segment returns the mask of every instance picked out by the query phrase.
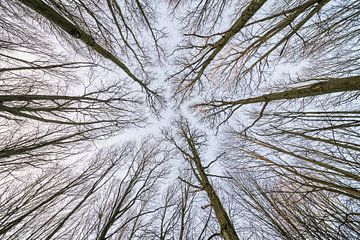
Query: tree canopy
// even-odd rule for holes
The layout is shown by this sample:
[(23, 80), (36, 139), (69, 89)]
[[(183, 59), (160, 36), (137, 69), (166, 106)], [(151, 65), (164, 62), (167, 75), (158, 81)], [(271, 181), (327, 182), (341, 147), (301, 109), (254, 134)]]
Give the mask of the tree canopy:
[(157, 239), (162, 240), (223, 239), (227, 240), (248, 239), (360, 239), (360, 2), (355, 0), (161, 0), (6, 0), (0, 2), (0, 239), (97, 239)]

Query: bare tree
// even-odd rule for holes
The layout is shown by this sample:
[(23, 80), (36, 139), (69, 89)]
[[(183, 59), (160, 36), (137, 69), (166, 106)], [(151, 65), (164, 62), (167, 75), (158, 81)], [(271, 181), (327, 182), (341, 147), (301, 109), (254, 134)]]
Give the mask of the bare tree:
[[(162, 37), (163, 33), (152, 26), (155, 17), (154, 12), (149, 3), (144, 5), (138, 1), (132, 2), (127, 0), (125, 4), (125, 9), (115, 1), (108, 1), (103, 4), (98, 4), (93, 1), (79, 1), (74, 3), (68, 2), (57, 2), (37, 0), (31, 1), (18, 1), (43, 17), (56, 27), (61, 35), (68, 34), (65, 39), (70, 37), (70, 41), (79, 40), (84, 44), (102, 57), (110, 61), (123, 71), (130, 79), (140, 85), (143, 90), (145, 90), (149, 97), (153, 97), (160, 98), (157, 93), (148, 87), (148, 77), (144, 80), (139, 79), (119, 57), (116, 51), (122, 51), (122, 44), (128, 53), (135, 59), (140, 66), (143, 74), (148, 74), (145, 70), (145, 64), (148, 59), (145, 49), (140, 40), (139, 36), (135, 32), (139, 32), (140, 26), (149, 31), (159, 60), (161, 49), (157, 41)], [(135, 20), (128, 20), (126, 14), (129, 14)], [(122, 41), (122, 43), (118, 42), (118, 36)], [(29, 11), (30, 16), (35, 17)], [(137, 24), (140, 24), (137, 29)], [(155, 102), (150, 103), (155, 104)]]
[[(41, 174), (32, 173), (34, 177), (27, 177), (22, 176), (18, 179), (14, 177), (12, 182), (8, 176), (1, 186), (3, 193), (1, 200), (2, 213), (0, 234), (7, 239), (17, 239), (21, 236), (30, 239), (61, 239), (65, 238), (78, 239), (91, 238), (104, 239), (116, 236), (131, 239), (137, 236), (138, 232), (147, 227), (144, 223), (161, 208), (153, 208), (154, 204), (152, 202), (156, 197), (155, 191), (160, 180), (166, 173), (165, 159), (161, 149), (145, 139), (138, 147), (135, 143), (126, 143), (121, 147), (113, 147), (107, 152), (99, 152), (84, 170), (74, 171), (75, 164), (62, 168), (60, 165)], [(25, 183), (29, 182), (18, 190), (15, 183)]]
[(359, 220), (356, 211), (357, 203), (351, 200), (346, 202), (337, 194), (323, 191), (314, 187), (303, 186), (293, 181), (289, 181), (284, 176), (273, 178), (262, 179), (258, 177), (254, 171), (249, 175), (249, 171), (235, 174), (233, 180), (229, 187), (232, 191), (230, 193), (245, 217), (249, 227), (244, 226), (244, 237), (250, 237), (254, 239), (265, 239), (271, 236), (276, 239), (357, 239), (358, 235)]
[(208, 166), (204, 166), (200, 156), (200, 152), (206, 142), (206, 135), (202, 132), (195, 129), (191, 129), (190, 124), (183, 118), (175, 123), (177, 127), (177, 131), (175, 136), (171, 136), (170, 133), (165, 133), (165, 138), (170, 142), (181, 157), (188, 163), (192, 173), (196, 180), (196, 184), (193, 184), (185, 180), (182, 181), (197, 189), (205, 192), (206, 193), (209, 204), (214, 212), (220, 228), (220, 233), (215, 233), (225, 239), (238, 239), (238, 237), (234, 227), (225, 209), (224, 205), (216, 192), (210, 179), (211, 176), (216, 177), (216, 175), (212, 175), (206, 171), (212, 163), (211, 161)]
[(195, 185), (189, 182), (193, 182), (194, 178), (188, 170), (180, 168), (178, 179), (167, 187), (162, 195), (161, 201), (159, 201), (161, 208), (158, 213), (152, 221), (151, 228), (146, 231), (145, 238), (154, 239), (210, 239), (220, 237), (220, 234), (218, 230), (218, 223), (212, 209), (207, 203), (207, 196), (198, 189), (193, 187)]
[[(253, 207), (250, 211), (261, 223), (266, 216), (266, 225), (271, 227), (264, 231), (276, 231), (278, 235), (288, 239), (311, 238), (346, 239), (356, 239), (359, 223), (355, 209), (358, 207), (359, 195), (358, 183), (359, 185), (358, 140), (357, 127), (350, 124), (354, 119), (344, 118), (349, 115), (345, 112), (339, 112), (339, 119), (335, 119), (335, 112), (329, 115), (316, 112), (291, 115), (293, 114), (285, 113), (263, 116), (267, 123), (246, 132), (239, 130), (233, 130), (225, 144), (227, 155), (228, 168), (234, 169), (230, 175), (237, 180), (233, 183), (240, 189), (236, 193), (239, 197), (238, 201), (245, 208)], [(233, 190), (228, 193), (234, 195)]]
[[(197, 87), (200, 91), (211, 92), (212, 97), (209, 103), (210, 107), (214, 107), (223, 102), (227, 103), (245, 98), (250, 95), (263, 95), (263, 90), (272, 91), (273, 83), (269, 88), (268, 83), (278, 82), (278, 84), (286, 87), (289, 83), (286, 79), (282, 79), (272, 74), (277, 66), (289, 67), (306, 62), (308, 69), (301, 74), (301, 81), (317, 80), (321, 81), (329, 79), (353, 77), (358, 76), (358, 50), (356, 43), (358, 16), (358, 5), (356, 1), (339, 2), (310, 0), (312, 1), (233, 1), (229, 3), (238, 6), (231, 16), (232, 25), (225, 27), (228, 21), (223, 20), (221, 26), (218, 22), (225, 16), (223, 1), (205, 1), (198, 4), (191, 4), (185, 5), (176, 0), (175, 10), (178, 10), (185, 24), (185, 31), (191, 31), (185, 35), (184, 45), (177, 50), (181, 53), (175, 60), (180, 70), (169, 77), (174, 79), (175, 94), (183, 99), (190, 95)], [(191, 9), (182, 15), (181, 4)], [(218, 27), (209, 28), (214, 22)], [(211, 11), (207, 6), (213, 6)]]
[[(47, 92), (41, 93), (32, 92), (26, 93), (22, 92), (14, 93), (7, 90), (0, 97), (0, 122), (2, 137), (0, 144), (0, 164), (1, 172), (6, 170), (4, 168), (12, 169), (13, 167), (20, 168), (25, 165), (29, 165), (36, 166), (53, 158), (61, 159), (60, 155), (54, 156), (51, 152), (56, 153), (56, 149), (66, 146), (69, 150), (76, 145), (82, 142), (111, 136), (127, 127), (136, 126), (142, 123), (145, 119), (144, 115), (140, 115), (141, 100), (136, 97), (134, 93), (128, 91), (121, 85), (117, 84), (106, 87), (90, 90), (84, 89), (84, 93), (75, 95), (63, 93), (52, 94)], [(11, 83), (10, 79), (2, 82)], [(28, 89), (31, 91), (31, 87), (35, 87), (36, 83)], [(66, 155), (68, 152), (62, 152)]]
[(99, 216), (98, 220), (102, 227), (96, 226), (97, 230), (97, 239), (105, 239), (115, 235), (118, 238), (124, 238), (131, 239), (137, 236), (137, 231), (147, 225), (143, 226), (144, 216), (155, 213), (158, 210), (150, 208), (149, 201), (156, 196), (157, 184), (161, 178), (165, 176), (166, 170), (163, 166), (166, 160), (165, 154), (162, 155), (159, 148), (155, 144), (143, 143), (133, 155), (133, 160), (127, 162), (129, 168), (121, 181), (116, 181), (115, 189), (113, 189), (104, 196), (104, 201), (98, 212)]
[(264, 105), (263, 106), (260, 112), (260, 118), (268, 104), (277, 101), (287, 101), (291, 100), (330, 94), (337, 93), (350, 92), (355, 98), (360, 90), (359, 80), (359, 76), (354, 76), (352, 77), (325, 79), (307, 79), (317, 82), (315, 83), (292, 88), (281, 91), (264, 94), (260, 96), (234, 100), (211, 100), (206, 102), (202, 102), (193, 106), (197, 110), (206, 115), (204, 119), (215, 122), (219, 119), (223, 123), (227, 121), (239, 108), (245, 105), (260, 103)]
[[(59, 45), (48, 34), (55, 34), (55, 30), (50, 32), (28, 11), (18, 7), (19, 2), (2, 2), (0, 6), (1, 10), (0, 21), (2, 29), (0, 59), (0, 131), (2, 135), (0, 142), (0, 174), (26, 168), (43, 166), (55, 160), (59, 161), (70, 155), (80, 151), (80, 146), (84, 146), (93, 140), (107, 138), (129, 127), (138, 126), (146, 119), (144, 100), (140, 92), (114, 75), (111, 70), (103, 66), (89, 54), (76, 57), (78, 60), (70, 61), (76, 54), (66, 52), (65, 47), (59, 49)], [(110, 72), (103, 74), (104, 69)]]

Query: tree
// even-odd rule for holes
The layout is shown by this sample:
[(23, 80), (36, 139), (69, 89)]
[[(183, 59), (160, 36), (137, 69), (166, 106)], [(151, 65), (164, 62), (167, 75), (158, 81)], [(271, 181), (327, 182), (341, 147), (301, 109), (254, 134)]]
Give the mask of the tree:
[(177, 181), (166, 188), (166, 190), (162, 197), (161, 205), (162, 207), (158, 212), (157, 216), (152, 219), (152, 223), (150, 229), (148, 229), (145, 238), (154, 239), (210, 239), (208, 238), (219, 236), (217, 229), (217, 224), (213, 217), (212, 210), (202, 204), (204, 200), (199, 191), (193, 189), (193, 187), (184, 181), (184, 177), (187, 181), (191, 181), (191, 176), (186, 177), (188, 173), (187, 171), (183, 171)]
[[(147, 56), (140, 56), (145, 53), (143, 48), (140, 44), (138, 38), (134, 33), (135, 26), (129, 27), (121, 6), (115, 1), (107, 1), (107, 4), (102, 5), (94, 3), (93, 1), (80, 1), (74, 5), (42, 1), (43, 0), (25, 0), (18, 2), (31, 9), (43, 17), (60, 30), (60, 34), (66, 33), (70, 36), (71, 40), (79, 40), (102, 57), (109, 60), (119, 68), (132, 80), (141, 86), (150, 97), (159, 97), (157, 93), (149, 88), (147, 82), (138, 78), (134, 74), (119, 57), (112, 53), (118, 45), (114, 32), (118, 32), (125, 45), (133, 54), (143, 71), (145, 61), (140, 61), (140, 57), (144, 58)], [(132, 2), (130, 8), (137, 12), (130, 12), (136, 16), (136, 20), (144, 22), (144, 25), (151, 33), (157, 53), (160, 54), (161, 49), (158, 44), (158, 40), (160, 32), (151, 26), (149, 15), (144, 11), (154, 11), (151, 9), (147, 9), (137, 0), (134, 7)], [(121, 25), (125, 25), (125, 33), (130, 35), (140, 53), (135, 52), (134, 48), (129, 45), (134, 44), (125, 37)], [(106, 6), (111, 13), (111, 17), (101, 8)], [(113, 26), (108, 26), (109, 20), (114, 22)], [(73, 11), (74, 7), (79, 9), (79, 12)], [(101, 34), (94, 34), (97, 29)], [(103, 45), (110, 47), (107, 50)], [(99, 36), (97, 40), (95, 36)]]
[(184, 180), (184, 182), (197, 189), (206, 192), (209, 204), (213, 210), (220, 228), (219, 236), (230, 240), (239, 239), (232, 223), (225, 209), (223, 204), (215, 190), (209, 178), (212, 176), (217, 177), (207, 172), (207, 170), (213, 162), (210, 162), (208, 166), (204, 166), (200, 156), (200, 152), (206, 141), (206, 135), (200, 131), (192, 130), (189, 123), (184, 119), (176, 122), (177, 130), (177, 136), (179, 140), (165, 132), (165, 137), (174, 147), (178, 153), (189, 165), (197, 185), (189, 183), (188, 181)]
[(271, 179), (261, 179), (254, 174), (254, 171), (250, 174), (245, 171), (234, 175), (234, 180), (229, 187), (234, 190), (231, 193), (235, 202), (240, 206), (249, 226), (244, 232), (244, 237), (251, 237), (257, 239), (265, 239), (270, 236), (276, 239), (354, 239), (358, 238), (358, 218), (356, 212), (357, 202), (352, 200), (346, 202), (341, 200), (337, 194), (323, 191), (312, 186), (303, 186), (295, 181), (289, 182), (287, 178), (283, 176)]
[(321, 95), (346, 92), (354, 92), (355, 97), (360, 87), (360, 76), (352, 76), (354, 77), (326, 79), (327, 80), (319, 79), (310, 79), (317, 82), (313, 84), (296, 87), (288, 89), (282, 91), (274, 92), (255, 97), (235, 100), (212, 100), (193, 105), (194, 108), (207, 115), (205, 118), (214, 120), (224, 118), (223, 122), (227, 121), (234, 113), (237, 110), (242, 106), (250, 104), (260, 103), (264, 104), (260, 113), (260, 117), (269, 103), (276, 101), (280, 101), (305, 98), (308, 97), (315, 97)]
[[(246, 132), (233, 130), (225, 144), (230, 169), (229, 174), (235, 179), (233, 188), (239, 188), (236, 194), (246, 210), (250, 206), (255, 206), (256, 211), (251, 210), (254, 215), (263, 222), (265, 217), (267, 225), (276, 230), (279, 235), (289, 239), (308, 238), (349, 239), (358, 237), (358, 220), (354, 209), (358, 208), (359, 192), (357, 187), (359, 183), (358, 171), (359, 167), (357, 159), (358, 153), (357, 144), (352, 139), (356, 140), (358, 136), (357, 131), (352, 134), (353, 127), (345, 124), (333, 125), (329, 118), (329, 127), (319, 126), (319, 122), (310, 117), (306, 119), (309, 114), (304, 114), (304, 117), (291, 117), (289, 121), (286, 114), (273, 119), (269, 127), (266, 123), (266, 130)], [(347, 137), (342, 136), (344, 132), (349, 133)], [(284, 115), (286, 120), (280, 120)]]
[[(139, 231), (146, 227), (143, 223), (147, 216), (153, 214), (158, 210), (152, 208), (151, 204), (156, 198), (155, 191), (159, 182), (166, 174), (165, 160), (162, 150), (148, 140), (144, 140), (140, 146), (129, 142), (120, 147), (114, 147), (98, 153), (83, 170), (74, 171), (78, 164), (63, 168), (59, 166), (30, 177), (21, 176), (21, 178), (6, 182), (1, 185), (2, 192), (1, 205), (2, 210), (0, 235), (7, 239), (16, 239), (20, 237), (26, 237), (30, 239), (88, 238), (105, 239), (113, 236), (131, 239), (136, 236)], [(19, 187), (26, 180), (26, 185)]]
[[(103, 75), (99, 72), (94, 76), (94, 72), (105, 68), (89, 55), (80, 56), (78, 61), (69, 61), (74, 55), (60, 49), (48, 36), (49, 32), (34, 22), (34, 27), (29, 22), (38, 19), (16, 2), (4, 2), (0, 6), (3, 10), (1, 16), (1, 25), (5, 34), (1, 36), (1, 44), (5, 47), (1, 47), (0, 60), (1, 64), (0, 73), (0, 122), (2, 137), (0, 143), (0, 173), (5, 173), (45, 166), (56, 160), (60, 161), (66, 157), (74, 154), (91, 141), (107, 138), (129, 127), (141, 125), (146, 118), (143, 108), (143, 99), (138, 91), (132, 88), (122, 80), (115, 78), (111, 74)], [(101, 77), (106, 78), (100, 81), (94, 78)], [(69, 151), (63, 151), (65, 146)]]

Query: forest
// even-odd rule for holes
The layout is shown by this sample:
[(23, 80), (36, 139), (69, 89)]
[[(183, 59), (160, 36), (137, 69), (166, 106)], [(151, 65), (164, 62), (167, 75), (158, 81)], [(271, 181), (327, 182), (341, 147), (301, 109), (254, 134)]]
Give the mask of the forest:
[(354, 0), (0, 0), (0, 240), (124, 240), (128, 239), (161, 240), (353, 240), (360, 239), (360, 1)]

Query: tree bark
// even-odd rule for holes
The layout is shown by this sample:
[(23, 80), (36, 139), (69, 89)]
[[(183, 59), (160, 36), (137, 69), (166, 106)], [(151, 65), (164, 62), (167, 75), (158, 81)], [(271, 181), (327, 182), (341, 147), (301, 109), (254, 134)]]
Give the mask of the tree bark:
[(220, 226), (220, 236), (226, 240), (237, 240), (239, 239), (231, 221), (222, 203), (209, 180), (207, 174), (203, 165), (202, 165), (200, 156), (196, 147), (196, 144), (192, 138), (191, 133), (187, 124), (185, 129), (180, 127), (186, 142), (191, 152), (192, 158), (191, 160), (195, 163), (196, 171), (194, 173), (200, 184), (202, 188), (206, 193), (210, 202), (210, 204), (215, 213), (217, 219)]
[(266, 94), (256, 97), (251, 97), (249, 98), (230, 101), (213, 101), (196, 105), (196, 107), (204, 107), (208, 106), (213, 108), (220, 107), (243, 105), (268, 102), (280, 100), (288, 100), (322, 95), (334, 93), (352, 91), (356, 91), (360, 90), (360, 76), (352, 76), (354, 77), (338, 78), (334, 78), (324, 81), (313, 84), (307, 85), (278, 92)]
[(147, 84), (135, 76), (129, 68), (120, 60), (109, 51), (104, 48), (95, 41), (92, 36), (84, 31), (64, 17), (51, 7), (41, 0), (18, 0), (22, 3), (39, 14), (64, 31), (74, 38), (80, 40), (85, 43), (88, 47), (92, 49), (100, 55), (112, 62), (125, 72), (130, 78), (141, 86), (147, 93), (152, 94), (156, 93), (147, 87)]

